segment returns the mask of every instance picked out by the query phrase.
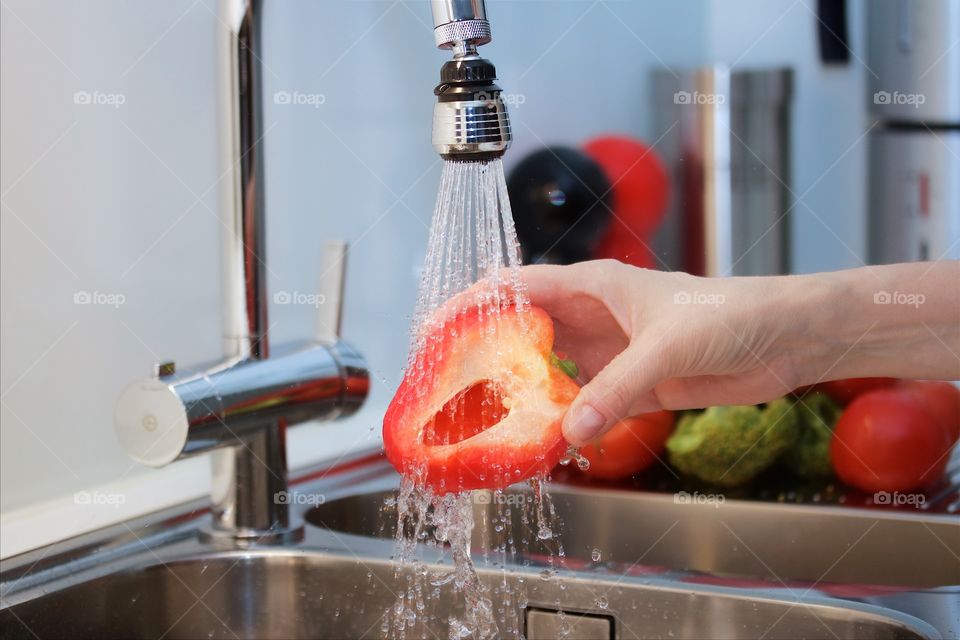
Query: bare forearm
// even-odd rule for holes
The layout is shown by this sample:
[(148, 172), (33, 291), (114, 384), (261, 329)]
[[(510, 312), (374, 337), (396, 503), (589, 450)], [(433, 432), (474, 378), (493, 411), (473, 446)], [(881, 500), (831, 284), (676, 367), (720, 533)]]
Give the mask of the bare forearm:
[(524, 270), (532, 302), (554, 316), (558, 347), (579, 362), (587, 380), (564, 419), (564, 434), (574, 445), (588, 442), (623, 417), (663, 409), (685, 409), (725, 404), (755, 404), (772, 400), (803, 385), (851, 377), (886, 377), (932, 379), (960, 379), (960, 261), (882, 266), (810, 275), (759, 277), (705, 278), (639, 269), (613, 261), (593, 261), (565, 267), (538, 265)]
[[(939, 261), (935, 262), (878, 266), (792, 278), (784, 294), (802, 298), (806, 319), (798, 323), (794, 343), (799, 350), (797, 361), (800, 375), (807, 383), (838, 378), (870, 376), (934, 379), (960, 379), (960, 261)], [(796, 302), (788, 299), (784, 305), (793, 306)]]

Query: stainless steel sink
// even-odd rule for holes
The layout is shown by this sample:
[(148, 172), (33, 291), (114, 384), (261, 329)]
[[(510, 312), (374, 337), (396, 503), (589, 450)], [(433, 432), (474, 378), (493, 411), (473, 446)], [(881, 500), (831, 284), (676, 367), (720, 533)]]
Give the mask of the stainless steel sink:
[[(572, 564), (592, 563), (598, 551), (603, 563), (648, 566), (780, 582), (834, 583), (923, 588), (960, 585), (960, 517), (889, 512), (832, 506), (824, 507), (738, 501), (711, 503), (678, 504), (673, 495), (552, 485), (549, 491), (563, 526), (560, 539)], [(394, 490), (349, 496), (320, 505), (306, 514), (307, 522), (354, 535), (393, 538), (396, 522), (384, 505)], [(500, 537), (493, 527), (505, 517), (516, 527), (522, 520), (519, 509), (528, 496), (514, 490), (486, 504), (475, 505), (474, 548), (490, 548)], [(550, 551), (539, 543), (533, 531), (528, 532), (524, 553), (536, 557)]]
[[(402, 583), (395, 579), (393, 567), (385, 560), (359, 559), (321, 553), (260, 551), (248, 553), (225, 553), (167, 563), (102, 577), (4, 610), (0, 615), (5, 638), (95, 637), (100, 638), (381, 638), (385, 613), (394, 603)], [(572, 638), (579, 637), (576, 626), (593, 622), (608, 626), (610, 637), (747, 638), (922, 638), (931, 630), (899, 616), (886, 615), (866, 607), (853, 608), (811, 599), (799, 606), (770, 597), (750, 597), (702, 588), (683, 588), (571, 575), (549, 581), (527, 579), (528, 611), (536, 612), (531, 622), (518, 610), (530, 637), (542, 636), (558, 607), (569, 611)], [(449, 614), (462, 615), (463, 603), (447, 588), (433, 605)], [(445, 616), (424, 631), (439, 638), (447, 637)], [(484, 571), (483, 576), (489, 584), (503, 579), (496, 572)], [(605, 609), (590, 605), (602, 596), (609, 602)], [(517, 574), (507, 576), (511, 584), (518, 580)]]
[[(561, 625), (569, 626), (569, 638), (933, 638), (957, 634), (958, 591), (947, 570), (933, 566), (934, 550), (916, 551), (912, 565), (926, 567), (915, 573), (881, 557), (874, 558), (889, 569), (870, 572), (863, 559), (848, 566), (844, 562), (878, 530), (920, 546), (936, 547), (936, 540), (920, 541), (906, 519), (864, 512), (865, 524), (849, 513), (837, 520), (863, 527), (848, 531), (818, 510), (794, 518), (793, 507), (774, 507), (769, 514), (732, 501), (708, 512), (695, 505), (675, 505), (669, 497), (558, 487), (551, 490), (565, 528), (562, 538), (568, 554), (567, 568), (543, 580), (541, 549), (531, 542), (522, 555), (496, 567), (481, 551), (496, 541), (490, 518), (510, 506), (478, 504), (474, 559), (490, 591), (505, 594), (503, 616), (530, 639), (555, 637)], [(384, 637), (384, 618), (411, 575), (409, 565), (399, 573), (392, 561), (391, 518), (382, 514), (384, 499), (397, 484), (396, 474), (380, 459), (353, 466), (341, 474), (314, 473), (290, 500), (291, 505), (325, 504), (297, 511), (309, 522), (302, 540), (284, 546), (228, 548), (197, 535), (210, 515), (200, 503), (123, 524), (0, 562), (0, 635), (5, 638), (343, 638)], [(447, 615), (463, 615), (463, 598), (447, 584), (428, 598), (428, 608), (407, 638), (448, 637)], [(832, 580), (887, 576), (886, 584), (908, 578), (923, 588), (899, 588), (816, 582), (827, 552), (816, 554), (811, 567), (782, 555), (805, 553), (821, 545), (843, 554), (825, 574)], [(913, 523), (921, 530), (931, 526), (952, 554), (956, 523), (933, 520)], [(450, 571), (439, 549), (419, 549), (431, 575)], [(898, 542), (877, 540), (873, 553), (885, 553)], [(765, 531), (782, 542), (763, 540)], [(594, 563), (594, 547), (604, 556)], [(740, 552), (749, 545), (757, 556)]]

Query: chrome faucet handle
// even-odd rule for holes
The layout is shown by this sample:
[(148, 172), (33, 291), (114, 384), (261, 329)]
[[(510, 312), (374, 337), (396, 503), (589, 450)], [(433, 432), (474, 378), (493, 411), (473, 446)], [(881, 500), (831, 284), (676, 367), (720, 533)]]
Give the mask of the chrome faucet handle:
[(317, 312), (316, 340), (322, 343), (334, 343), (340, 338), (342, 315), (343, 296), (346, 274), (347, 242), (340, 240), (325, 242), (322, 254), (319, 290), (320, 302)]
[(136, 461), (159, 468), (174, 461), (202, 453), (212, 453), (213, 484), (212, 499), (213, 522), (203, 535), (233, 544), (282, 542), (300, 535), (301, 525), (284, 500), (287, 489), (285, 452), (281, 426), (319, 419), (328, 420), (352, 414), (361, 406), (369, 390), (369, 373), (362, 356), (339, 338), (345, 270), (346, 243), (340, 241), (327, 243), (323, 253), (316, 336), (311, 341), (278, 346), (268, 359), (232, 359), (182, 372), (171, 362), (157, 363), (153, 377), (132, 384), (121, 394), (116, 413), (117, 432), (122, 445)]

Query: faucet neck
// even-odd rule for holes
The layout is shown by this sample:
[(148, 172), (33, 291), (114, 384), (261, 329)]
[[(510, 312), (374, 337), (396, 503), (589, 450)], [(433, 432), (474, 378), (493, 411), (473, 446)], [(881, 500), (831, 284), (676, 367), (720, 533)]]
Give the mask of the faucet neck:
[(229, 174), (224, 178), (225, 194), (223, 210), (226, 216), (223, 235), (224, 345), (226, 358), (263, 359), (269, 356), (268, 327), (268, 302), (266, 282), (266, 260), (263, 105), (261, 44), (263, 0), (223, 0), (223, 11), (229, 28), (225, 35), (227, 42), (222, 46), (221, 97), (227, 117), (223, 118), (221, 136), (224, 152), (222, 160)]
[[(223, 0), (222, 6), (229, 28), (225, 35), (227, 41), (222, 48), (225, 62), (220, 72), (226, 113), (221, 134), (226, 155), (228, 193), (223, 209), (229, 218), (223, 232), (224, 349), (227, 360), (266, 360), (269, 355), (268, 324), (268, 299), (266, 281), (266, 232), (264, 163), (262, 31), (263, 0)], [(286, 497), (288, 478), (285, 440), (286, 422), (269, 421), (250, 433), (237, 438), (238, 444), (212, 451), (213, 483), (213, 537), (241, 541), (284, 540), (298, 529), (291, 524), (289, 504), (281, 498)]]

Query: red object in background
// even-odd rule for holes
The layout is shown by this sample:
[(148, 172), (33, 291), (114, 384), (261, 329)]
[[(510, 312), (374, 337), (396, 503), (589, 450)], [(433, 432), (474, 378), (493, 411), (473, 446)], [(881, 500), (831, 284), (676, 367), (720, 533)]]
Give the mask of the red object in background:
[(915, 381), (911, 380), (902, 382), (897, 388), (917, 399), (946, 431), (952, 443), (956, 443), (960, 437), (960, 390), (950, 382), (942, 381)]
[(653, 149), (632, 138), (621, 136), (603, 136), (587, 141), (583, 147), (584, 152), (600, 165), (612, 185), (613, 207), (614, 216), (595, 253), (596, 258), (612, 258), (641, 267), (653, 267), (655, 262), (649, 247), (652, 236), (663, 217), (668, 203), (670, 187), (669, 176), (662, 162)]
[(595, 443), (584, 446), (580, 453), (589, 460), (590, 466), (585, 472), (588, 476), (608, 480), (617, 480), (626, 478), (650, 466), (663, 452), (666, 441), (674, 430), (674, 415), (672, 411), (661, 411), (627, 418), (617, 423)]
[(926, 408), (921, 400), (899, 387), (874, 390), (859, 396), (847, 407), (836, 424), (830, 450), (831, 459), (837, 476), (845, 483), (867, 492), (890, 491), (904, 492), (923, 488), (936, 482), (943, 476), (952, 443), (946, 430)]
[(846, 406), (859, 396), (870, 391), (893, 386), (900, 381), (895, 378), (888, 378), (877, 377), (873, 378), (851, 378), (819, 383), (810, 387), (799, 388), (795, 393), (803, 396), (809, 391), (821, 391), (842, 406)]
[(522, 316), (514, 306), (503, 306), (496, 318), (496, 339), (491, 341), (490, 327), (479, 307), (472, 307), (444, 321), (424, 340), (429, 347), (420, 350), (404, 377), (383, 418), (383, 434), (385, 455), (402, 474), (412, 476), (440, 494), (471, 489), (502, 488), (553, 468), (568, 446), (561, 433), (561, 420), (580, 387), (550, 359), (555, 334), (552, 321), (545, 311), (532, 305)]

